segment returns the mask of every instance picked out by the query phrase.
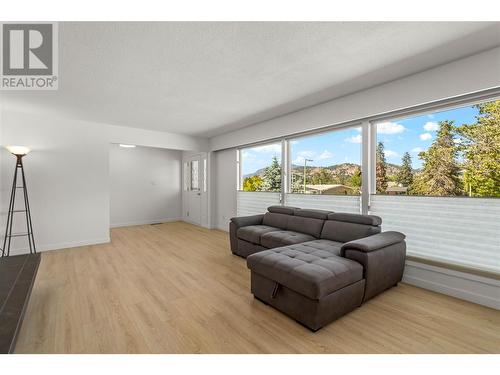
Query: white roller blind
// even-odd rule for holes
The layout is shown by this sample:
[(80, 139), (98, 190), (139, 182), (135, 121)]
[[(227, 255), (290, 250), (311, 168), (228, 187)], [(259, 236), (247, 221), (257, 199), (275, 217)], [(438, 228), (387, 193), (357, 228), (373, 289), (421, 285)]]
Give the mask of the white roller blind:
[(328, 210), (336, 212), (360, 213), (360, 196), (331, 195), (301, 194), (285, 194), (285, 205), (303, 208)]
[(371, 213), (383, 217), (383, 231), (395, 230), (406, 234), (408, 255), (479, 269), (496, 273), (500, 273), (500, 199), (490, 198), (422, 197), (371, 195)]
[(237, 191), (237, 216), (246, 216), (258, 214), (262, 214), (266, 212), (268, 207), (272, 205), (280, 205), (280, 193), (272, 192), (257, 192)]

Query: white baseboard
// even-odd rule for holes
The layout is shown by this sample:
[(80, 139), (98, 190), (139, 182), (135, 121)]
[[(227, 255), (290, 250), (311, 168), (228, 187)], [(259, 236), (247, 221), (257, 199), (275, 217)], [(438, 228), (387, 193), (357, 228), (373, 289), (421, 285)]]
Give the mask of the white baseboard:
[[(36, 244), (36, 248), (37, 252), (43, 252), (62, 249), (78, 247), (108, 243), (110, 242), (110, 237), (105, 238), (101, 238), (89, 240), (70, 242), (65, 243), (45, 244)], [(25, 254), (29, 253), (29, 247), (23, 248), (11, 249), (10, 254), (11, 256)]]
[(142, 225), (147, 225), (161, 223), (178, 221), (182, 221), (181, 220), (180, 218), (162, 218), (163, 219), (133, 221), (117, 223), (112, 223), (110, 224), (110, 228), (114, 228), (131, 226)]
[(420, 263), (413, 261), (407, 261), (403, 278), (403, 282), (451, 296), (500, 310), (500, 280), (493, 279), (457, 271)]
[(217, 229), (227, 232), (229, 232), (229, 222), (222, 222), (224, 223), (219, 222), (218, 224), (217, 222), (216, 229)]

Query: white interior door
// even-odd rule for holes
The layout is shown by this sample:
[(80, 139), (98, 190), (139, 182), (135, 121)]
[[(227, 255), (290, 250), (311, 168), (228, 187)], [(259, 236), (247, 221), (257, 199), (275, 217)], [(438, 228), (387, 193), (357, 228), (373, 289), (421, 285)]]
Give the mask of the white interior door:
[(185, 163), (185, 183), (187, 183), (186, 195), (187, 195), (185, 216), (186, 220), (194, 224), (199, 225), (201, 224), (202, 202), (202, 190), (203, 176), (202, 159), (199, 154), (188, 159)]

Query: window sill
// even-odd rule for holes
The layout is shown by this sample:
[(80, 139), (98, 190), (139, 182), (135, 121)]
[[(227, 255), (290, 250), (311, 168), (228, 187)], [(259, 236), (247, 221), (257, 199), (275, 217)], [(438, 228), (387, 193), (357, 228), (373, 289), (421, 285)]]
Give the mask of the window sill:
[(496, 280), (500, 280), (500, 273), (497, 273), (489, 271), (485, 271), (480, 269), (449, 263), (413, 256), (410, 255), (406, 257), (407, 260), (416, 262), (428, 265), (442, 268), (447, 269), (454, 271), (466, 273), (478, 276)]

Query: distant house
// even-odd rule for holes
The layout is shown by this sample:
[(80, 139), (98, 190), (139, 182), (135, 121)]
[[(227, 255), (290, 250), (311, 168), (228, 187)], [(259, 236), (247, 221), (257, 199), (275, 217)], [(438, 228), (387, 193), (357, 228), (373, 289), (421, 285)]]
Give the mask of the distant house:
[(401, 184), (398, 184), (394, 182), (389, 182), (387, 187), (386, 192), (388, 195), (406, 195), (408, 191), (408, 187)]
[(352, 187), (340, 184), (306, 184), (306, 193), (313, 194), (323, 194), (350, 195), (356, 193), (356, 189)]

